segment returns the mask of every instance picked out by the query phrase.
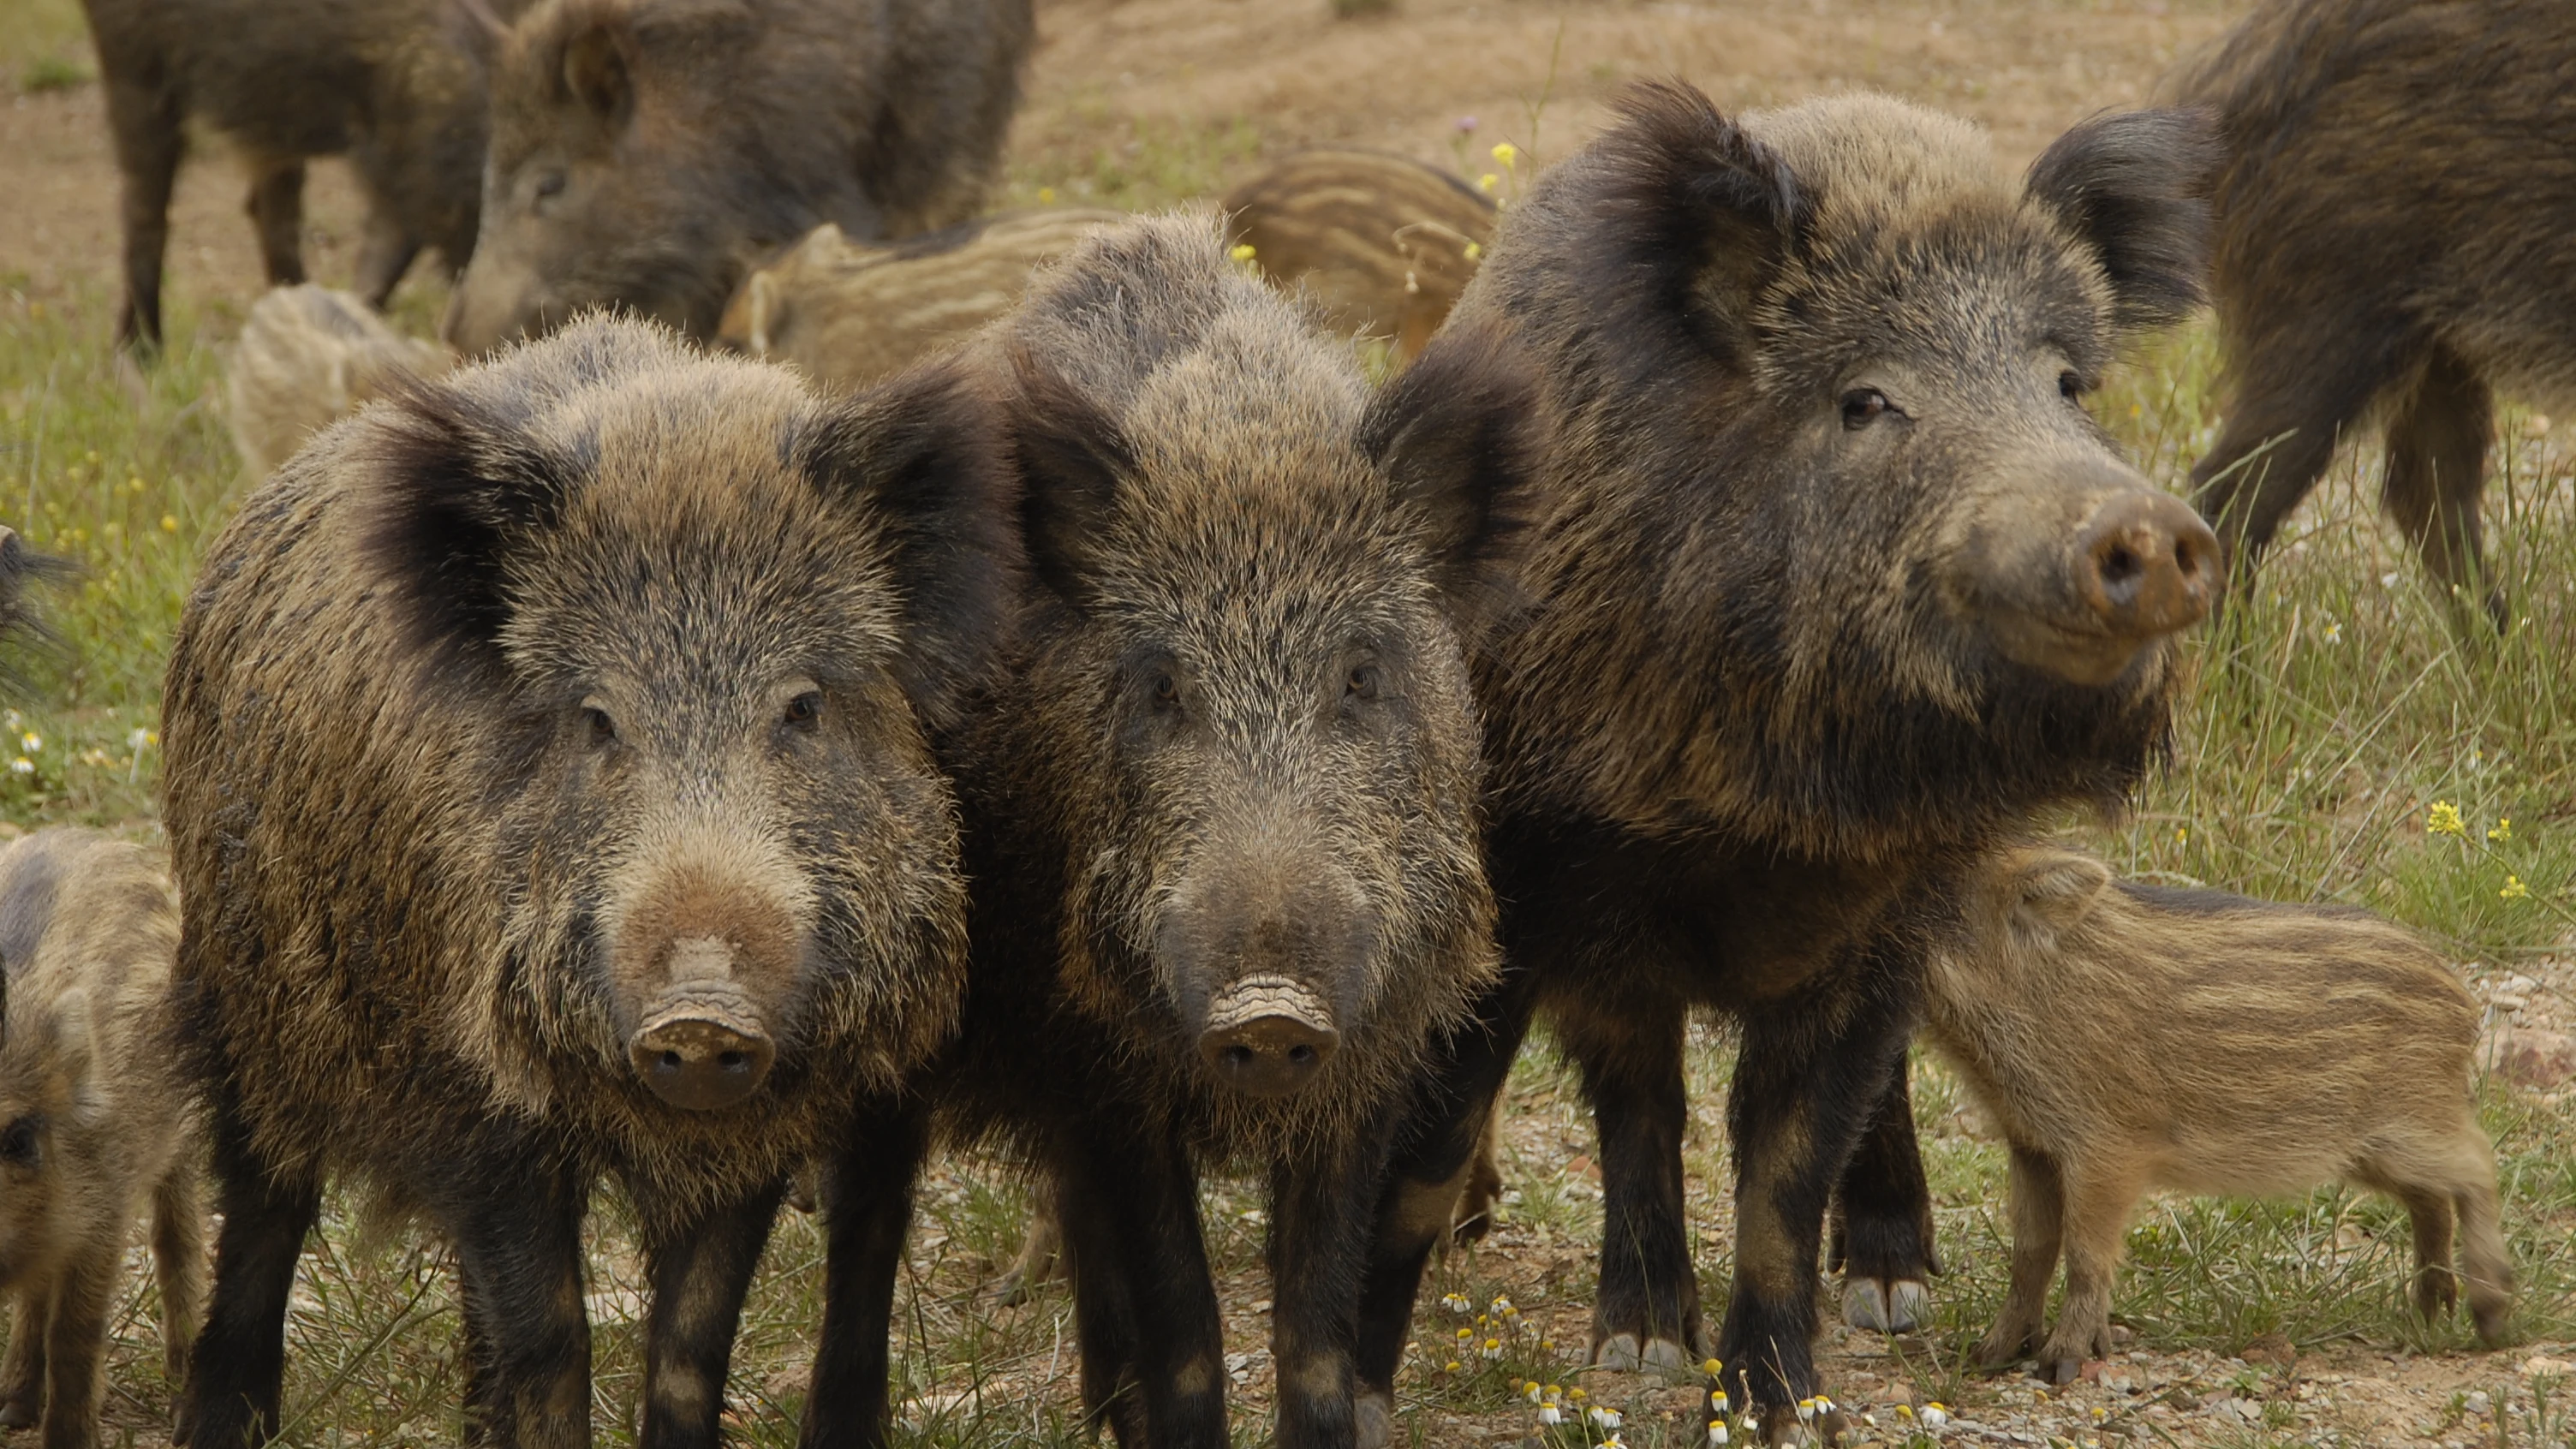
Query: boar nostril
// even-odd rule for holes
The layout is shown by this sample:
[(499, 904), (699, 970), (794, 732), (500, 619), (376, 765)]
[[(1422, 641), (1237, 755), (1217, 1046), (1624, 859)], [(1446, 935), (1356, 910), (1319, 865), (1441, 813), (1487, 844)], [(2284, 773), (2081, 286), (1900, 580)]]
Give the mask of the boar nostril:
[(704, 994), (656, 1013), (629, 1041), (630, 1064), (654, 1094), (669, 1105), (692, 1111), (707, 1111), (733, 1106), (752, 1096), (762, 1086), (774, 1058), (774, 1048), (766, 1034), (750, 1015)]
[(2141, 489), (2114, 497), (2096, 510), (2078, 534), (2076, 588), (2095, 626), (2113, 637), (2143, 641), (2179, 631), (2202, 618), (2210, 602), (2206, 560), (2215, 553), (2215, 538), (2188, 505), (2169, 495)]

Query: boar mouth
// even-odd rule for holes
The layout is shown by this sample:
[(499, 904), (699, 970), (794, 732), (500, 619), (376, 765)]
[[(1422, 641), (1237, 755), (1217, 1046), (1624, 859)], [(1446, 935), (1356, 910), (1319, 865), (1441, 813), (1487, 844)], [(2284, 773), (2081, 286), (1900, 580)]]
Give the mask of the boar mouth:
[(1255, 1097), (1274, 1098), (1290, 1096), (1315, 1080), (1339, 1046), (1340, 1036), (1326, 1003), (1308, 986), (1285, 976), (1266, 974), (1241, 978), (1220, 991), (1210, 1002), (1206, 1024), (1197, 1043), (1200, 1058), (1223, 1085)]

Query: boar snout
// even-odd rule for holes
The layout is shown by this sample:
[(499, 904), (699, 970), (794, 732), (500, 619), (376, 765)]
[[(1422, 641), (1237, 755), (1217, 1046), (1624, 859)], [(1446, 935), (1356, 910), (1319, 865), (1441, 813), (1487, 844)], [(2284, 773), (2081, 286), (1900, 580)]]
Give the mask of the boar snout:
[(1339, 1045), (1339, 1034), (1325, 1005), (1307, 986), (1284, 977), (1267, 975), (1244, 978), (1228, 986), (1211, 1001), (1208, 1022), (1198, 1041), (1198, 1052), (1221, 1083), (1256, 1096), (1273, 1097), (1291, 1094), (1314, 1079)]
[(2094, 513), (2078, 537), (2075, 592), (2109, 635), (2145, 643), (2191, 626), (2207, 615), (2217, 575), (2218, 546), (2214, 533), (2184, 501), (2162, 492), (2136, 492), (2113, 498)]
[(729, 960), (730, 951), (719, 942), (702, 939), (682, 942), (675, 949), (674, 983), (647, 1008), (643, 1024), (628, 1040), (628, 1056), (635, 1071), (658, 1097), (675, 1107), (692, 1111), (718, 1110), (741, 1103), (761, 1087), (775, 1059), (775, 1047), (750, 999), (728, 975)]
[(2003, 655), (2080, 687), (2110, 685), (2151, 645), (2201, 620), (2210, 608), (2222, 574), (2217, 538), (2188, 504), (2129, 475), (2105, 474), (2091, 488), (2005, 489), (1993, 495), (1954, 561), (1949, 585), (1955, 606), (1985, 630)]

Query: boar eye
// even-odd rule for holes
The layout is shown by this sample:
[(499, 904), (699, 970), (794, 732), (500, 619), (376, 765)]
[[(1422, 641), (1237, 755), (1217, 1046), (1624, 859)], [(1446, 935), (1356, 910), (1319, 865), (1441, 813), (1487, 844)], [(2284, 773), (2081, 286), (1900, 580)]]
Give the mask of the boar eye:
[(1842, 396), (1840, 407), (1843, 424), (1847, 429), (1857, 430), (1887, 414), (1897, 411), (1882, 391), (1870, 388), (1853, 389)]
[(788, 725), (807, 730), (814, 728), (819, 719), (823, 703), (820, 691), (806, 691), (791, 698), (785, 707), (784, 718)]
[(2080, 399), (2087, 390), (2083, 380), (2074, 370), (2068, 370), (2061, 373), (2058, 383), (2062, 397), (2071, 401)]
[(582, 710), (588, 741), (593, 748), (605, 747), (616, 739), (615, 723), (604, 709), (591, 705), (585, 705)]
[(22, 1117), (12, 1121), (4, 1128), (0, 1128), (0, 1161), (19, 1166), (33, 1166), (39, 1154), (37, 1127), (31, 1117)]
[(537, 180), (534, 192), (535, 196), (541, 199), (557, 195), (564, 191), (568, 179), (564, 172), (557, 170), (551, 170), (541, 174)]
[(1378, 696), (1380, 679), (1378, 667), (1373, 664), (1364, 664), (1352, 668), (1345, 682), (1345, 698), (1357, 700), (1374, 700)]
[(1157, 674), (1153, 682), (1153, 699), (1158, 706), (1169, 707), (1178, 703), (1179, 696), (1177, 682), (1170, 673)]

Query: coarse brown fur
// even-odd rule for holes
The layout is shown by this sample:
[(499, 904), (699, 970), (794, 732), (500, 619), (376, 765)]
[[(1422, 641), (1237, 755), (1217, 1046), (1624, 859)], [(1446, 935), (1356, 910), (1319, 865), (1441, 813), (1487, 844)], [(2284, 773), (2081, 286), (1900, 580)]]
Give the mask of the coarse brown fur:
[(247, 474), (260, 479), (277, 468), (312, 435), (371, 399), (412, 380), (438, 375), (454, 363), (452, 352), (396, 331), (356, 296), (308, 284), (272, 289), (253, 304), (225, 370), (228, 421)]
[(2226, 369), (2225, 430), (2193, 472), (2199, 501), (2227, 543), (2251, 561), (2316, 482), (2344, 437), (2377, 421), (2387, 434), (2383, 500), (2439, 588), (2502, 619), (2503, 602), (2483, 577), (2479, 503), (2497, 393), (2552, 407), (2576, 408), (2576, 126), (2566, 113), (2571, 67), (2576, 67), (2576, 9), (2554, 0), (2266, 0), (2237, 29), (2175, 79), (2176, 92), (2219, 115), (2228, 158), (2217, 188), (2213, 284)]
[[(785, 1176), (905, 1084), (954, 1027), (965, 963), (955, 815), (921, 720), (946, 722), (998, 648), (1014, 586), (1006, 484), (970, 389), (935, 372), (825, 406), (779, 368), (696, 356), (661, 328), (603, 319), (371, 405), (309, 446), (253, 495), (213, 546), (177, 637), (167, 682), (165, 808), (187, 911), (177, 984), (193, 1073), (210, 1095), (227, 1221), (212, 1322), (197, 1364), (205, 1444), (274, 1428), (278, 1282), (255, 1275), (294, 1253), (325, 1177), (353, 1174), (418, 1208), (457, 1245), (466, 1282), (469, 1423), (482, 1438), (582, 1436), (587, 1361), (574, 1234), (590, 1180), (614, 1172), (638, 1209), (656, 1284), (646, 1385), (648, 1443), (712, 1436), (732, 1318)], [(629, 1054), (647, 1015), (707, 1001), (776, 1048), (766, 1079), (739, 1106), (678, 1110)]]
[(492, 43), (487, 21), (516, 14), (528, 0), (84, 0), (98, 55), (122, 181), (126, 293), (119, 338), (135, 345), (158, 346), (161, 328), (160, 291), (168, 205), (189, 121), (200, 121), (231, 139), (247, 158), (252, 178), (248, 204), (271, 286), (301, 284), (301, 193), (307, 159), (347, 154), (369, 202), (355, 285), (370, 305), (381, 305), (422, 247), (436, 247), (451, 275), (467, 265), (477, 234), (487, 119), (485, 71)]
[(148, 1203), (167, 1380), (180, 1384), (203, 1293), (205, 1264), (197, 1134), (187, 1092), (169, 1053), (168, 980), (179, 936), (178, 907), (165, 872), (143, 849), (91, 831), (58, 827), (22, 838), (0, 853), (0, 962), (9, 977), (10, 1014), (0, 1052), (0, 1287), (13, 1305), (8, 1351), (0, 1366), (0, 1427), (41, 1424), (44, 1449), (84, 1449), (98, 1442), (107, 1332), (121, 1292), (124, 1256), (136, 1216)]
[[(1544, 376), (1557, 427), (1538, 471), (1526, 625), (1503, 633), (1477, 663), (1489, 745), (1488, 858), (1500, 899), (1507, 980), (1459, 1035), (1397, 1161), (1362, 1328), (1371, 1389), (1389, 1393), (1414, 1284), (1434, 1237), (1404, 1230), (1402, 1195), (1457, 1174), (1531, 1015), (1543, 1009), (1581, 1070), (1600, 1125), (1608, 1218), (1593, 1341), (1602, 1361), (1686, 1368), (1716, 1349), (1740, 1399), (1780, 1425), (1815, 1385), (1809, 1347), (1823, 1216), (1838, 1194), (1852, 1281), (1889, 1306), (1933, 1265), (1901, 1066), (1926, 934), (1942, 928), (1947, 878), (1986, 835), (2051, 802), (2117, 803), (2165, 746), (2176, 631), (2204, 610), (2215, 557), (2206, 529), (2123, 461), (2080, 403), (2129, 329), (2177, 317), (2195, 302), (2213, 146), (2197, 118), (2172, 112), (2102, 117), (2070, 131), (2016, 185), (1969, 125), (1885, 98), (1847, 95), (1729, 121), (1686, 86), (1634, 88), (1617, 124), (1515, 204), (1447, 329), (1405, 376), (1437, 389), (1457, 339), (1496, 330)], [(1738, 1014), (1747, 1038), (1728, 1108), (1738, 1167), (1738, 1280), (1719, 1341), (1704, 1343), (1681, 1212), (1682, 1030), (1697, 1004)], [(2148, 540), (2155, 606), (2128, 613), (2099, 585), (2124, 558), (2105, 538)]]
[(0, 697), (22, 697), (30, 688), (28, 665), (36, 658), (59, 653), (62, 643), (47, 617), (46, 594), (77, 571), (69, 561), (34, 551), (16, 530), (0, 524)]
[[(2062, 1241), (2069, 1285), (2057, 1326), (2038, 1350), (2042, 1368), (2062, 1382), (2110, 1350), (2109, 1297), (2130, 1212), (2147, 1189), (2240, 1194), (2293, 1194), (2338, 1179), (2392, 1194), (2412, 1215), (2419, 1261), (2414, 1300), (2428, 1318), (2453, 1304), (2464, 1281), (2480, 1337), (2497, 1342), (2510, 1301), (2512, 1270), (2500, 1232), (2493, 1156), (2468, 1092), (2480, 1008), (2454, 971), (2410, 932), (2358, 909), (2289, 905), (2119, 882), (2097, 857), (2054, 848), (2003, 850), (1973, 873), (1962, 895), (1963, 936), (1932, 951), (1925, 990), (1928, 1032), (2012, 1146), (2013, 1271), (2009, 1299), (1978, 1354), (1991, 1367), (2021, 1355), (2038, 1336)], [(2456, 1279), (2449, 1251), (2455, 1210), (2462, 1242)]]
[(726, 302), (751, 265), (828, 221), (852, 238), (904, 237), (961, 221), (978, 210), (1019, 98), (1018, 71), (1034, 32), (1030, 0), (543, 0), (507, 37), (494, 70), (492, 137), (483, 233), (447, 318), (446, 336), (469, 355), (555, 327), (584, 307), (613, 306), (657, 318), (698, 339), (713, 337)]
[(1388, 338), (1397, 363), (1411, 362), (1442, 324), (1474, 272), (1495, 225), (1495, 206), (1455, 176), (1405, 158), (1367, 151), (1319, 150), (1299, 153), (1234, 188), (1222, 199), (1231, 244), (1251, 247), (1251, 259), (1275, 285), (1309, 292), (1336, 329), (1350, 334)]
[(850, 391), (958, 344), (1017, 305), (1036, 271), (1086, 237), (1125, 219), (1121, 212), (1068, 208), (1003, 214), (898, 243), (855, 243), (829, 222), (745, 279), (726, 308), (715, 337), (737, 351), (794, 365), (827, 391)]
[[(1350, 1312), (1389, 1120), (1432, 1032), (1493, 980), (1492, 909), (1477, 845), (1478, 743), (1465, 646), (1498, 606), (1490, 572), (1512, 529), (1499, 455), (1520, 445), (1518, 428), (1455, 423), (1443, 395), (1398, 387), (1373, 404), (1351, 357), (1296, 306), (1230, 265), (1215, 217), (1196, 213), (1135, 222), (1085, 241), (977, 351), (1014, 388), (1004, 416), (1026, 476), (1030, 558), (1040, 580), (1016, 674), (955, 749), (968, 830), (976, 966), (955, 1103), (961, 1125), (1005, 1139), (1052, 1177), (1083, 1316), (1085, 1401), (1133, 1445), (1226, 1444), (1216, 1305), (1194, 1222), (1199, 1171), (1268, 1173), (1282, 1445), (1348, 1444), (1352, 1428)], [(1237, 1086), (1205, 1052), (1218, 1004), (1266, 979), (1311, 1002), (1339, 1040), (1310, 1078), (1274, 1096)], [(1516, 375), (1498, 367), (1482, 384), (1527, 401)], [(1413, 441), (1406, 470), (1382, 462), (1396, 439)]]

